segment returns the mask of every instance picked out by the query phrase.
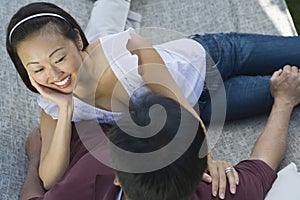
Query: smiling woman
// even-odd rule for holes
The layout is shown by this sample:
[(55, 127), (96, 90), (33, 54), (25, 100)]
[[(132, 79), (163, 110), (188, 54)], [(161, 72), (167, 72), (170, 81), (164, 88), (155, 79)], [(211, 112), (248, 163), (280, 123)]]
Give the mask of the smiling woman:
[(75, 87), (76, 81), (76, 72), (81, 64), (83, 59), (79, 51), (86, 47), (88, 43), (82, 30), (75, 20), (69, 14), (52, 4), (48, 3), (34, 3), (29, 6), (22, 9), (14, 15), (8, 27), (7, 49), (14, 63), (16, 68), (27, 87), (34, 92), (38, 92), (46, 98), (59, 106), (59, 120), (54, 120), (42, 111), (41, 122), (41, 136), (42, 138), (41, 159), (39, 167), (39, 174), (43, 181), (45, 189), (48, 189), (62, 177), (69, 163), (69, 149), (71, 134), (71, 121), (73, 113), (73, 106), (72, 93)]

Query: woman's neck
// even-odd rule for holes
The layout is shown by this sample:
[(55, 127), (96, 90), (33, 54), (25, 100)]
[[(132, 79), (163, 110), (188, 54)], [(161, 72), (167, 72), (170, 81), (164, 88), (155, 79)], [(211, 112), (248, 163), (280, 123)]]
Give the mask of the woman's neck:
[(77, 97), (84, 101), (88, 103), (92, 103), (95, 102), (96, 97), (99, 96), (98, 91), (99, 86), (101, 78), (103, 75), (107, 66), (106, 64), (103, 64), (103, 60), (104, 54), (101, 48), (99, 41), (97, 41), (87, 46), (85, 50), (81, 52), (82, 62), (81, 66), (77, 74), (77, 80), (78, 80), (74, 93)]

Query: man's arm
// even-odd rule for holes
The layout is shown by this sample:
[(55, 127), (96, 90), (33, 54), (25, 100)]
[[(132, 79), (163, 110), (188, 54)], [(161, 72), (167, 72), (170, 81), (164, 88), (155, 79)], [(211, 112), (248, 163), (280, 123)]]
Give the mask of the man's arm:
[(291, 114), (294, 107), (300, 103), (300, 75), (299, 71), (297, 67), (286, 66), (282, 69), (274, 73), (270, 80), (270, 86), (271, 92), (274, 98), (274, 103), (269, 117), (266, 125), (263, 131), (256, 142), (253, 148), (251, 155), (249, 159), (258, 159), (263, 161), (269, 165), (273, 170), (277, 169), (284, 155), (288, 136), (288, 127)]
[(38, 168), (39, 164), (41, 147), (40, 134), (40, 130), (36, 127), (29, 135), (26, 144), (26, 149), (29, 160), (29, 164), (28, 169), (27, 176), (20, 195), (20, 200), (27, 200), (36, 197), (40, 197), (44, 195), (45, 191), (43, 187), (43, 185), (40, 178), (39, 177), (38, 172)]

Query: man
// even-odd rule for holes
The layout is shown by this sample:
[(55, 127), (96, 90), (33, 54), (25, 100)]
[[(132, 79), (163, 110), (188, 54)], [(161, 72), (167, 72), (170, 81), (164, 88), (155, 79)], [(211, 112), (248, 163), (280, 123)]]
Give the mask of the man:
[[(66, 174), (64, 179), (45, 194), (38, 176), (37, 171), (39, 156), (39, 145), (38, 130), (29, 136), (27, 148), (29, 159), (29, 165), (28, 174), (21, 195), (21, 199), (89, 199), (102, 199), (113, 200), (117, 199), (128, 200), (163, 200), (174, 199), (178, 200), (197, 199), (220, 199), (211, 195), (211, 184), (200, 182), (202, 174), (206, 168), (206, 157), (199, 157), (199, 151), (204, 140), (203, 130), (198, 128), (195, 138), (187, 150), (171, 163), (165, 167), (151, 171), (134, 173), (130, 168), (134, 169), (136, 163), (126, 162), (127, 158), (121, 159), (111, 147), (111, 154), (116, 172), (116, 179), (111, 169), (99, 163), (93, 173), (99, 174), (96, 178), (93, 190), (88, 192), (84, 180), (91, 173), (83, 167), (95, 164), (97, 160), (88, 155), (84, 159), (87, 160), (77, 167), (77, 176)], [(231, 167), (226, 169), (227, 174), (237, 171), (239, 175), (239, 184), (235, 195), (228, 192), (230, 188), (226, 188), (226, 199), (241, 199), (246, 200), (263, 199), (277, 176), (275, 172), (284, 154), (288, 133), (288, 126), (293, 107), (300, 103), (300, 73), (297, 67), (285, 66), (282, 70), (276, 71), (270, 81), (271, 92), (274, 98), (274, 104), (267, 123), (263, 131), (254, 146), (250, 157), (236, 165), (234, 171)], [(188, 126), (195, 122), (192, 116), (182, 108), (175, 102), (166, 98), (154, 96), (144, 100), (143, 107), (133, 108), (131, 114), (134, 121), (141, 126), (147, 126), (150, 122), (150, 116), (154, 118), (165, 111), (169, 114), (163, 127), (158, 134), (149, 138), (135, 138), (123, 133), (124, 123), (118, 123), (111, 129), (109, 137), (114, 144), (125, 150), (138, 153), (145, 153), (154, 151), (161, 148), (173, 140), (180, 127), (178, 122), (182, 122), (182, 116), (189, 118), (183, 127), (187, 135), (192, 134)], [(162, 160), (182, 150), (180, 145), (170, 151), (164, 151), (161, 155)], [(165, 108), (157, 108), (152, 110), (150, 115), (146, 112), (152, 105), (157, 103), (162, 104)], [(186, 138), (182, 137), (176, 142), (186, 144)], [(127, 173), (121, 170), (123, 166), (129, 166)], [(134, 126), (128, 126), (126, 130), (130, 129), (134, 132)], [(148, 164), (152, 164), (152, 160), (147, 160)], [(83, 193), (89, 193), (85, 197)]]

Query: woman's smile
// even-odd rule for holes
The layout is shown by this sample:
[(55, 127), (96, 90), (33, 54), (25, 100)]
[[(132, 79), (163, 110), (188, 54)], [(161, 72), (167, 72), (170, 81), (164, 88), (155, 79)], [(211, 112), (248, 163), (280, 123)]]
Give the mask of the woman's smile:
[(58, 81), (54, 82), (55, 85), (61, 89), (63, 89), (67, 87), (71, 84), (71, 75), (69, 75), (62, 80), (63, 81)]

